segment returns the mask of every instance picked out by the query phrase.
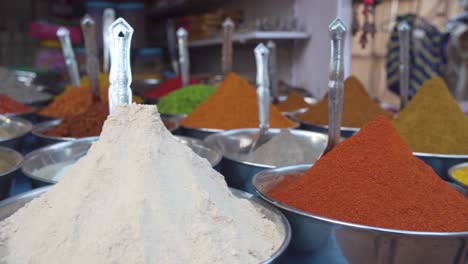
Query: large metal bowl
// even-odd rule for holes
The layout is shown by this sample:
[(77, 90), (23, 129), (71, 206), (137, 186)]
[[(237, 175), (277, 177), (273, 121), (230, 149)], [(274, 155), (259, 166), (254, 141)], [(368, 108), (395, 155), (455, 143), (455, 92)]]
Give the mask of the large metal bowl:
[(452, 181), (452, 180), (448, 174), (449, 169), (454, 166), (463, 162), (468, 162), (468, 155), (455, 155), (437, 154), (414, 152), (413, 155), (422, 160), (427, 164), (432, 167), (437, 174), (445, 180)]
[[(54, 144), (41, 148), (29, 153), (25, 156), (23, 164), (21, 169), (24, 175), (25, 175), (31, 179), (33, 187), (39, 187), (56, 183), (58, 181), (53, 179), (56, 174), (64, 167), (56, 167), (57, 170), (46, 176), (38, 174), (38, 171), (48, 166), (59, 164), (66, 166), (74, 164), (78, 160), (85, 155), (91, 146), (92, 142), (96, 141), (99, 137), (88, 137)], [(177, 137), (181, 142), (187, 145), (197, 154), (202, 157), (207, 159), (213, 167), (217, 166), (221, 161), (222, 155), (206, 146), (201, 141), (184, 137)]]
[(12, 178), (16, 176), (23, 161), (22, 155), (16, 151), (12, 149), (0, 146), (0, 161), (8, 161), (9, 167), (4, 170), (0, 170), (0, 200), (6, 198), (9, 194), (11, 183)]
[(32, 123), (20, 117), (9, 117), (0, 115), (0, 129), (5, 130), (10, 136), (3, 138), (0, 137), (0, 146), (2, 146), (17, 149), (21, 148), (22, 141), (32, 129)]
[[(261, 262), (261, 264), (274, 263), (284, 252), (290, 243), (291, 237), (291, 228), (287, 219), (280, 211), (266, 203), (260, 199), (249, 194), (235, 189), (231, 189), (232, 193), (239, 198), (246, 199), (253, 203), (260, 212), (268, 219), (275, 223), (278, 231), (279, 231), (282, 239), (282, 242), (278, 249), (267, 259)], [(27, 203), (38, 197), (49, 189), (51, 187), (45, 187), (37, 189), (10, 198), (0, 202), (0, 221), (1, 221), (12, 215)]]
[(264, 200), (277, 207), (285, 214), (291, 224), (293, 232), (290, 250), (296, 254), (301, 254), (310, 258), (322, 252), (327, 252), (331, 256), (324, 262), (313, 262), (317, 263), (423, 263), (427, 264), (436, 263), (455, 263), (459, 264), (468, 262), (468, 232), (418, 232), (381, 228), (349, 223), (315, 215), (293, 208), (269, 197), (266, 193), (279, 182), (289, 175), (297, 175), (297, 177), (309, 169), (311, 165), (299, 165), (263, 171), (254, 176), (253, 183), (257, 192)]
[[(237, 130), (230, 130), (209, 136), (204, 140), (207, 145), (223, 154), (223, 160), (221, 164), (221, 172), (224, 176), (229, 186), (235, 188), (243, 190), (255, 195), (257, 195), (252, 185), (252, 179), (255, 174), (263, 170), (278, 166), (274, 164), (263, 164), (246, 161), (241, 153), (245, 153), (245, 150), (249, 149), (254, 139), (259, 134), (259, 129), (239, 129)], [(328, 136), (324, 134), (314, 132), (292, 129), (290, 132), (311, 148), (314, 155), (310, 157), (310, 163), (314, 162), (319, 159), (325, 149), (328, 140)], [(268, 129), (269, 135), (278, 135), (282, 129)], [(279, 149), (270, 155), (284, 155), (284, 150)]]

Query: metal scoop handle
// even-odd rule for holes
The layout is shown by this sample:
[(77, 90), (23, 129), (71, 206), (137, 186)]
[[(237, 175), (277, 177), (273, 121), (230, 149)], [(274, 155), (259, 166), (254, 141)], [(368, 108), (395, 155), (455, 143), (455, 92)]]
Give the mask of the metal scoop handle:
[(222, 74), (225, 76), (232, 71), (233, 57), (233, 42), (232, 44), (233, 39), (234, 23), (230, 17), (227, 17), (223, 23), (223, 34), (222, 55)]
[(401, 21), (398, 26), (399, 41), (400, 53), (400, 63), (399, 67), (400, 77), (400, 109), (402, 109), (407, 105), (409, 98), (409, 82), (410, 60), (410, 32), (411, 28), (407, 21)]
[(269, 111), (270, 97), (268, 67), (269, 50), (262, 42), (255, 48), (254, 52), (256, 61), (257, 73), (256, 79), (257, 85), (257, 92), (259, 112), (259, 126), (261, 130), (267, 130), (269, 127)]
[(130, 61), (130, 48), (132, 35), (134, 30), (123, 18), (119, 18), (111, 24), (109, 29), (111, 38), (111, 62), (109, 80), (110, 84), (109, 91), (109, 109), (111, 114), (117, 105), (126, 104), (131, 104), (132, 98), (132, 91), (130, 87), (132, 80)]
[(77, 64), (74, 52), (72, 48), (70, 37), (70, 33), (68, 29), (64, 27), (60, 27), (57, 31), (57, 36), (61, 44), (62, 50), (70, 80), (72, 85), (76, 87), (80, 87), (80, 78)]
[(103, 45), (103, 71), (107, 73), (109, 72), (110, 64), (110, 37), (109, 28), (111, 24), (115, 21), (115, 10), (111, 8), (106, 8), (103, 13), (102, 22)]
[(190, 64), (189, 60), (188, 41), (188, 35), (187, 31), (183, 28), (179, 28), (176, 33), (178, 42), (179, 58), (180, 72), (182, 80), (182, 87), (189, 85)]
[(177, 53), (176, 49), (177, 45), (176, 40), (176, 34), (174, 22), (174, 19), (168, 19), (167, 26), (167, 35), (168, 47), (171, 64), (172, 67), (174, 72), (178, 75), (180, 74), (179, 66), (178, 64), (177, 57)]
[(87, 72), (90, 82), (90, 84), (93, 96), (93, 100), (99, 100), (99, 79), (98, 81), (99, 73), (99, 64), (97, 52), (96, 29), (94, 20), (89, 15), (85, 15), (81, 22), (81, 27), (83, 32), (85, 44)]
[(325, 152), (326, 153), (333, 149), (339, 142), (340, 138), (340, 133), (342, 118), (343, 104), (344, 72), (343, 51), (346, 28), (344, 24), (340, 18), (336, 18), (329, 26), (329, 30), (331, 38), (331, 52), (330, 67), (328, 89), (328, 98), (329, 102), (328, 106), (329, 110), (329, 117), (328, 140), (327, 146)]
[(269, 76), (271, 83), (270, 82), (272, 96), (273, 96), (275, 102), (277, 100), (279, 95), (278, 92), (278, 83), (277, 56), (277, 50), (276, 45), (273, 41), (269, 40), (267, 44), (267, 47), (270, 53), (269, 60), (269, 69), (268, 67), (269, 72)]

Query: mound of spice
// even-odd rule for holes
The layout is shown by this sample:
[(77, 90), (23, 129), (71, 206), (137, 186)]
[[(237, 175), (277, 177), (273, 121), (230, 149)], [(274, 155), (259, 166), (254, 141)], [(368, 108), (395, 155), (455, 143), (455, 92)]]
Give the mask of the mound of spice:
[(400, 134), (406, 141), (414, 151), (419, 152), (443, 154), (468, 154), (468, 120), (455, 100), (451, 95), (443, 79), (438, 77), (434, 77), (423, 84), (409, 103), (395, 118), (393, 122)]
[[(154, 89), (148, 90), (144, 92), (144, 97), (146, 97), (152, 99), (157, 99), (166, 95), (178, 89), (182, 88), (182, 81), (181, 76), (177, 76), (168, 79), (158, 85)], [(194, 77), (189, 77), (189, 84), (198, 84), (202, 81)]]
[(45, 133), (45, 134), (49, 136), (64, 137), (72, 137), (79, 138), (84, 137), (97, 136), (101, 133), (102, 127), (109, 113), (109, 107), (107, 102), (94, 102), (82, 113), (75, 115), (68, 115), (64, 117), (61, 123)]
[(288, 96), (287, 99), (275, 105), (281, 112), (292, 112), (303, 108), (307, 108), (311, 106), (311, 105), (306, 102), (302, 94), (296, 91), (292, 91)]
[[(258, 105), (256, 91), (249, 83), (234, 73), (229, 73), (213, 94), (206, 100), (200, 104), (185, 118), (180, 121), (181, 125), (194, 128), (207, 128), (220, 129), (257, 128), (259, 123), (258, 114)], [(270, 103), (270, 127), (277, 128), (287, 128), (294, 127), (296, 124), (282, 115), (280, 111)]]
[[(212, 169), (208, 161), (198, 156), (187, 146), (180, 142), (165, 129), (154, 106), (133, 105), (117, 106), (107, 120), (98, 141), (94, 142), (86, 155), (69, 168), (61, 180), (48, 191), (32, 201), (0, 224), (0, 259), (7, 263), (85, 263), (90, 264), (125, 263), (243, 263), (259, 263), (267, 259), (281, 244), (279, 231), (274, 223), (269, 220), (248, 200), (235, 197), (229, 189), (222, 175)], [(31, 239), (31, 234), (38, 238), (48, 239)]]
[(194, 84), (172, 92), (168, 94), (160, 99), (157, 105), (160, 113), (169, 114), (187, 114), (193, 111), (199, 104), (207, 99), (215, 90), (215, 88), (211, 86), (203, 84)]
[(24, 113), (28, 113), (33, 111), (34, 109), (9, 97), (9, 96), (2, 94), (0, 94), (0, 114)]
[[(362, 83), (354, 76), (351, 76), (344, 81), (344, 98), (342, 118), (342, 126), (344, 127), (359, 128), (380, 115), (391, 117), (390, 113), (382, 109), (379, 104), (372, 99), (367, 93)], [(307, 123), (323, 125), (328, 125), (328, 97), (326, 96), (322, 101), (310, 107), (308, 111), (298, 116), (299, 119)]]
[(271, 197), (288, 205), (315, 215), (353, 223), (385, 228), (416, 231), (432, 231), (437, 232), (468, 231), (468, 200), (440, 178), (431, 168), (422, 161), (413, 156), (412, 152), (388, 119), (382, 116), (370, 122), (355, 135), (345, 140), (320, 159), (302, 176), (296, 180), (278, 183), (269, 193)]

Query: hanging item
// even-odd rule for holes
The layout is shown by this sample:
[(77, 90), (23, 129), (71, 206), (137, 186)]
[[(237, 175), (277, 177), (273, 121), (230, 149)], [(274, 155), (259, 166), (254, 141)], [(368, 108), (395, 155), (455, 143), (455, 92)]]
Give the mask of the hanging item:
[(427, 80), (434, 76), (442, 76), (442, 69), (445, 63), (445, 58), (443, 50), (444, 38), (444, 34), (426, 20), (413, 14), (404, 14), (406, 15), (397, 16), (395, 25), (392, 31), (387, 48), (387, 60), (386, 64), (387, 80), (387, 84), (390, 90), (398, 94), (400, 93), (399, 76), (399, 64), (400, 48), (398, 32), (397, 28), (401, 21), (405, 21), (411, 26), (410, 53), (410, 69), (409, 94), (410, 98), (414, 95), (418, 88)]
[[(375, 17), (375, 10), (377, 5), (381, 3), (382, 0), (353, 0), (353, 8), (352, 31), (352, 35), (355, 36), (359, 31), (363, 31), (360, 37), (360, 43), (363, 49), (365, 48), (368, 42), (368, 34), (370, 34), (372, 38), (374, 37), (376, 32)], [(358, 16), (358, 9), (361, 3), (364, 5), (362, 13), (364, 17), (364, 22), (361, 28)]]

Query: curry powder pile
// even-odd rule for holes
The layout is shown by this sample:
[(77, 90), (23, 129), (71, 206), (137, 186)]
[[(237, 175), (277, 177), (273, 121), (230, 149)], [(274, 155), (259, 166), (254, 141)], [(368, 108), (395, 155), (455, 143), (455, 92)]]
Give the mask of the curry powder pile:
[[(342, 117), (342, 126), (344, 127), (359, 128), (371, 120), (382, 114), (387, 117), (391, 117), (390, 113), (381, 108), (379, 104), (372, 99), (367, 93), (362, 83), (354, 76), (351, 76), (344, 81), (344, 99)], [(317, 104), (310, 107), (308, 111), (303, 114), (297, 116), (300, 120), (311, 124), (328, 125), (328, 95), (322, 101)]]
[[(213, 94), (200, 104), (185, 118), (179, 122), (183, 126), (194, 128), (204, 128), (221, 129), (256, 128), (259, 126), (258, 109), (256, 90), (246, 81), (234, 73), (229, 73)], [(293, 127), (297, 124), (283, 116), (279, 110), (270, 103), (270, 127), (277, 128), (289, 128)]]
[(468, 120), (455, 100), (450, 94), (448, 89), (443, 79), (438, 77), (434, 77), (424, 83), (409, 103), (395, 118), (393, 122), (400, 134), (410, 146), (413, 151), (420, 152), (442, 154), (468, 154)]
[(285, 112), (291, 112), (304, 108), (310, 107), (310, 104), (306, 103), (302, 94), (296, 91), (292, 91), (288, 96), (286, 100), (279, 102), (276, 106), (280, 111)]
[(267, 193), (273, 198), (290, 206), (315, 215), (357, 224), (401, 230), (443, 232), (468, 231), (468, 200), (440, 178), (430, 167), (414, 156), (412, 152), (386, 117), (381, 116), (365, 125), (357, 134), (345, 140), (320, 159), (304, 174), (298, 178), (281, 182), (275, 186)]

